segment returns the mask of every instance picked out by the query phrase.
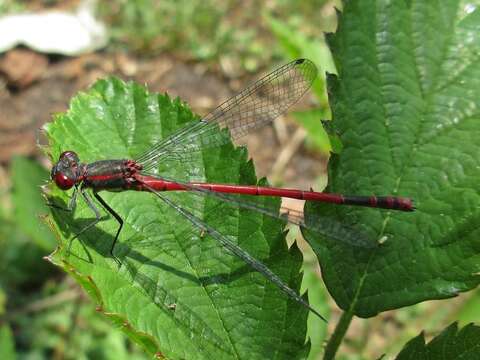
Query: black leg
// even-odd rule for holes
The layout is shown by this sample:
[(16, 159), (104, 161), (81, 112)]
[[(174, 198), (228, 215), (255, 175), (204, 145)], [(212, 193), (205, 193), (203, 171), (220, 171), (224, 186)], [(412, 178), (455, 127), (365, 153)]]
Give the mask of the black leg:
[(106, 202), (99, 196), (97, 192), (93, 193), (95, 197), (102, 205), (105, 209), (107, 211), (116, 219), (119, 224), (119, 227), (116, 234), (110, 250), (110, 254), (115, 260), (120, 266), (122, 264), (121, 263), (118, 258), (115, 257), (113, 253), (114, 248), (118, 239), (120, 233), (123, 226), (123, 220)]
[(69, 245), (67, 250), (67, 254), (70, 254), (71, 247), (72, 241), (78, 237), (83, 233), (89, 229), (94, 226), (101, 220), (101, 216), (99, 211), (95, 205), (94, 204), (92, 200), (86, 192), (85, 189), (81, 188), (80, 192), (85, 201), (89, 207), (95, 214), (96, 219), (91, 222), (91, 223), (87, 225), (81, 230), (71, 239), (70, 240)]

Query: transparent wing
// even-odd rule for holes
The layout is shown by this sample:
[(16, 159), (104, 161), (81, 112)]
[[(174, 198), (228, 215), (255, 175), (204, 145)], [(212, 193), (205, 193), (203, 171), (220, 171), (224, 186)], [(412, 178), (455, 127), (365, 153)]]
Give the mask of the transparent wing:
[[(270, 123), (298, 101), (311, 86), (317, 74), (317, 70), (314, 64), (306, 59), (298, 59), (283, 66), (268, 74), (233, 97), (223, 103), (200, 121), (186, 126), (155, 145), (148, 151), (135, 160), (142, 165), (147, 172), (154, 169), (164, 161), (175, 161), (188, 162), (196, 152), (209, 147), (217, 147), (229, 142), (228, 131), (234, 140), (241, 138), (249, 132), (262, 127)], [(218, 131), (223, 128), (227, 128), (228, 132)]]
[(133, 283), (140, 288), (165, 315), (172, 319), (173, 322), (178, 323), (177, 329), (183, 332), (197, 344), (200, 352), (206, 355), (211, 354), (210, 348), (223, 352), (225, 356), (232, 357), (232, 351), (225, 345), (225, 341), (212, 330), (210, 325), (203, 320), (196, 312), (183, 303), (170, 291), (162, 286), (160, 280), (155, 280), (139, 270), (135, 264), (126, 258), (122, 260), (122, 265), (126, 270)]
[[(280, 207), (277, 201), (263, 197), (243, 195), (216, 193), (203, 188), (186, 183), (182, 183), (189, 191), (158, 192), (144, 184), (148, 188), (167, 205), (189, 222), (191, 227), (181, 230), (181, 234), (187, 234), (192, 231), (204, 233), (214, 239), (226, 250), (240, 259), (253, 269), (263, 275), (293, 299), (315, 313), (322, 318), (322, 316), (309, 306), (307, 302), (292, 289), (278, 276), (259, 260), (254, 257), (237, 244), (237, 240), (231, 238), (226, 225), (231, 219), (231, 214), (246, 214), (250, 212), (259, 213), (272, 218), (295, 224), (321, 235), (362, 248), (371, 248), (379, 245), (368, 237), (366, 233), (330, 219), (311, 215), (306, 223), (302, 212), (285, 207)], [(246, 218), (258, 221), (258, 216), (250, 217), (247, 214)], [(211, 200), (210, 205), (206, 206), (206, 200)], [(250, 228), (244, 222), (242, 228)], [(161, 180), (172, 181), (171, 179), (162, 178)], [(148, 246), (156, 246), (153, 242)]]
[[(325, 318), (308, 304), (297, 292), (292, 289), (277, 275), (264, 264), (244, 250), (226, 235), (219, 231), (202, 219), (205, 216), (197, 215), (200, 209), (195, 205), (179, 205), (180, 202), (174, 200), (177, 194), (173, 193), (162, 193), (150, 188), (151, 192), (155, 194), (159, 198), (191, 223), (192, 226), (215, 239), (224, 248), (239, 258), (256, 271), (263, 275), (280, 289), (285, 292), (287, 296), (296, 301), (317, 315), (318, 317), (327, 322)], [(197, 204), (202, 203), (197, 201), (191, 204)]]
[(372, 248), (376, 247), (380, 244), (369, 236), (365, 228), (350, 219), (348, 223), (341, 223), (329, 217), (310, 214), (306, 222), (303, 211), (299, 211), (285, 206), (278, 208), (270, 202), (266, 201), (263, 196), (258, 196), (231, 194), (215, 192), (184, 182), (159, 176), (152, 174), (143, 174), (153, 176), (163, 180), (179, 183), (194, 195), (198, 197), (210, 197), (218, 200), (230, 207), (251, 210), (273, 218), (282, 220), (301, 227), (317, 234), (322, 237), (327, 237), (346, 244), (361, 248)]

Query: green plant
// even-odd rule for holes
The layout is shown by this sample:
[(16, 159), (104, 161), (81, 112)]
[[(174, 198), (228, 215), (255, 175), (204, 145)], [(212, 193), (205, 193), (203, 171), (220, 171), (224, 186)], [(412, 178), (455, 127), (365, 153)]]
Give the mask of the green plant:
[(8, 360), (12, 360), (16, 358), (15, 355), (15, 350), (13, 338), (11, 331), (7, 326), (3, 325), (0, 329), (0, 355), (2, 359)]
[(304, 127), (307, 131), (307, 136), (306, 141), (307, 145), (326, 155), (333, 150), (327, 133), (321, 125), (321, 121), (331, 119), (331, 115), (325, 88), (326, 73), (337, 73), (329, 50), (323, 38), (307, 36), (297, 27), (293, 27), (269, 15), (266, 18), (271, 30), (277, 39), (283, 51), (288, 58), (297, 58), (304, 57), (309, 59), (313, 59), (319, 70), (319, 74), (312, 87), (312, 91), (314, 94), (318, 103), (318, 108), (312, 110), (300, 111), (294, 113), (294, 117), (298, 123)]
[[(149, 354), (161, 353), (168, 358), (238, 357), (245, 357), (252, 353), (267, 357), (272, 348), (282, 356), (309, 352), (309, 345), (305, 343), (307, 310), (287, 298), (261, 275), (249, 270), (242, 261), (226, 252), (212, 237), (203, 234), (175, 211), (151, 194), (134, 192), (103, 195), (125, 221), (116, 255), (123, 261), (120, 269), (108, 254), (116, 224), (104, 221), (73, 243), (71, 255), (67, 257), (64, 250), (70, 236), (79, 231), (91, 214), (85, 204), (79, 204), (74, 217), (63, 211), (53, 211), (55, 223), (63, 242), (62, 250), (52, 256), (52, 261), (73, 273), (82, 286), (86, 287), (106, 314), (127, 325), (122, 329), (130, 336), (139, 339)], [(85, 163), (100, 158), (134, 157), (185, 124), (199, 120), (184, 104), (162, 95), (150, 94), (142, 87), (133, 83), (126, 84), (116, 79), (98, 81), (90, 91), (75, 98), (68, 113), (59, 116), (46, 127), (52, 150), (52, 160), (66, 149), (74, 149)], [(184, 192), (165, 194), (178, 204), (203, 203), (195, 215), (236, 241), (251, 254), (263, 260), (295, 289), (300, 287), (301, 253), (294, 247), (288, 250), (285, 242), (282, 222), (251, 211), (231, 208), (216, 199), (203, 199), (194, 194)], [(257, 183), (252, 163), (244, 150), (227, 143), (217, 148), (207, 149), (196, 154), (198, 162), (176, 163), (175, 167), (168, 166), (168, 159), (163, 164), (162, 173), (173, 178), (194, 172), (208, 182)], [(54, 188), (51, 195), (61, 203), (68, 200), (66, 193)], [(264, 199), (270, 202), (280, 205), (278, 199)], [(130, 143), (125, 139), (133, 137), (137, 140)], [(219, 136), (225, 137), (229, 134), (222, 131)], [(126, 120), (131, 126), (125, 127)], [(248, 336), (254, 331), (255, 337)]]
[(274, 13), (277, 18), (297, 24), (301, 22), (301, 27), (312, 34), (316, 28), (316, 24), (325, 20), (321, 10), (327, 1), (321, 0), (302, 2), (291, 0), (270, 2), (254, 1), (240, 2), (231, 0), (223, 1), (218, 0), (168, 1), (143, 0), (137, 1), (115, 0), (106, 2), (99, 2), (98, 7), (99, 13), (108, 25), (113, 45), (123, 46), (132, 51), (145, 55), (152, 55), (168, 52), (177, 57), (214, 62), (229, 70), (234, 76), (243, 75), (245, 70), (252, 72), (271, 64), (279, 55), (276, 47), (271, 47), (272, 37), (262, 19), (262, 14), (268, 12)]
[[(304, 231), (304, 235), (319, 258), (326, 287), (343, 313), (325, 349), (324, 359), (333, 359), (354, 317), (369, 318), (387, 310), (396, 309), (432, 299), (445, 299), (475, 288), (479, 283), (478, 223), (480, 197), (477, 190), (479, 153), (477, 143), (479, 130), (477, 93), (480, 87), (478, 63), (480, 12), (451, 0), (440, 6), (425, 2), (347, 1), (336, 34), (327, 37), (338, 73), (327, 78), (333, 121), (340, 134), (345, 149), (331, 160), (328, 191), (344, 193), (390, 193), (414, 197), (418, 211), (411, 214), (306, 204), (306, 221), (313, 212), (344, 223), (371, 240), (372, 248), (356, 246)], [(54, 226), (63, 245), (50, 259), (73, 275), (94, 299), (104, 314), (151, 354), (173, 358), (304, 358), (310, 350), (310, 342), (305, 342), (307, 313), (259, 275), (248, 270), (239, 260), (225, 253), (211, 237), (193, 230), (187, 222), (149, 193), (106, 193), (105, 198), (126, 221), (117, 253), (123, 262), (119, 270), (108, 252), (117, 225), (112, 221), (103, 222), (74, 242), (70, 256), (64, 251), (70, 237), (92, 217), (85, 205), (80, 205), (74, 217), (61, 211), (53, 211)], [(97, 82), (88, 92), (75, 97), (67, 114), (58, 115), (46, 128), (54, 161), (63, 150), (74, 149), (85, 163), (102, 158), (130, 158), (196, 118), (182, 102), (148, 92), (141, 86), (112, 79)], [(300, 284), (301, 255), (296, 247), (286, 248), (282, 223), (248, 211), (235, 212), (216, 201), (201, 200), (205, 209), (196, 215), (235, 239), (253, 255), (263, 260), (296, 290)], [(162, 168), (167, 176), (194, 173), (208, 181), (257, 183), (254, 170), (245, 150), (229, 144), (199, 152), (197, 162)], [(422, 351), (426, 359), (440, 341), (446, 354), (467, 354), (478, 357), (478, 327), (469, 325), (457, 333), (455, 326), (448, 328), (438, 339), (425, 347), (418, 337), (401, 351), (399, 358)], [(189, 193), (168, 195), (182, 203), (200, 201)], [(68, 202), (67, 194), (51, 187), (51, 196), (62, 204)]]
[(331, 159), (328, 191), (356, 193), (360, 192), (389, 193), (412, 196), (416, 201), (417, 210), (414, 216), (347, 208), (307, 207), (306, 211), (321, 212), (336, 219), (349, 219), (358, 230), (383, 243), (375, 250), (356, 250), (305, 234), (320, 259), (324, 279), (330, 293), (345, 312), (326, 350), (326, 358), (332, 358), (353, 316), (370, 317), (389, 309), (394, 309), (430, 299), (450, 298), (476, 287), (479, 281), (477, 273), (480, 265), (476, 248), (479, 195), (475, 186), (479, 168), (472, 165), (478, 158), (477, 136), (479, 131), (477, 117), (478, 103), (474, 94), (478, 91), (478, 50), (480, 43), (474, 35), (480, 27), (480, 12), (455, 2), (446, 2), (439, 6), (424, 2), (381, 2), (374, 5), (369, 1), (352, 1), (347, 3), (336, 33), (327, 37), (339, 76), (329, 76), (328, 84), (334, 123), (340, 132), (344, 148), (341, 155)]
[(10, 165), (12, 188), (11, 192), (1, 193), (1, 204), (11, 202), (14, 208), (0, 206), (0, 359), (29, 358), (101, 359), (120, 358), (139, 359), (146, 357), (138, 350), (131, 350), (130, 345), (120, 331), (112, 331), (111, 325), (98, 314), (93, 306), (82, 297), (80, 289), (68, 278), (64, 277), (42, 257), (54, 249), (56, 243), (53, 234), (39, 217), (46, 216), (48, 211), (40, 192), (40, 186), (45, 185), (49, 178), (49, 174), (38, 162), (22, 157), (17, 157), (12, 160)]
[(0, 15), (4, 15), (5, 14), (19, 12), (23, 10), (24, 10), (24, 4), (16, 0), (4, 0), (0, 1)]
[(425, 344), (425, 339), (422, 333), (407, 343), (402, 351), (396, 358), (397, 360), (418, 359), (416, 360), (436, 359), (443, 360), (459, 358), (474, 358), (478, 357), (478, 343), (480, 336), (480, 327), (470, 324), (458, 331), (457, 324), (452, 324), (436, 337), (427, 344)]

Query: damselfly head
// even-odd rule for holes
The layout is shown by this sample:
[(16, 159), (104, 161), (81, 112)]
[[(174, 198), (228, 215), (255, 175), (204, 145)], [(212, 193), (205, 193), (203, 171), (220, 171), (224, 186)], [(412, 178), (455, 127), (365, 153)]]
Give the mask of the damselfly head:
[(73, 187), (77, 181), (78, 177), (79, 159), (78, 155), (72, 151), (65, 151), (60, 155), (59, 160), (52, 168), (51, 173), (51, 178), (59, 188), (63, 190), (67, 190)]

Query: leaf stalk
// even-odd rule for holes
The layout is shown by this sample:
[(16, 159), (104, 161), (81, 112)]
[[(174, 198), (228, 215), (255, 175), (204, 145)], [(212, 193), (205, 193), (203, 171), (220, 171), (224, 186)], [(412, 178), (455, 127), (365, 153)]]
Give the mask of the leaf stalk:
[(343, 313), (339, 321), (336, 326), (334, 331), (327, 344), (324, 355), (323, 360), (330, 360), (334, 359), (339, 347), (342, 342), (345, 335), (348, 329), (353, 317), (353, 312), (354, 311), (350, 310)]

